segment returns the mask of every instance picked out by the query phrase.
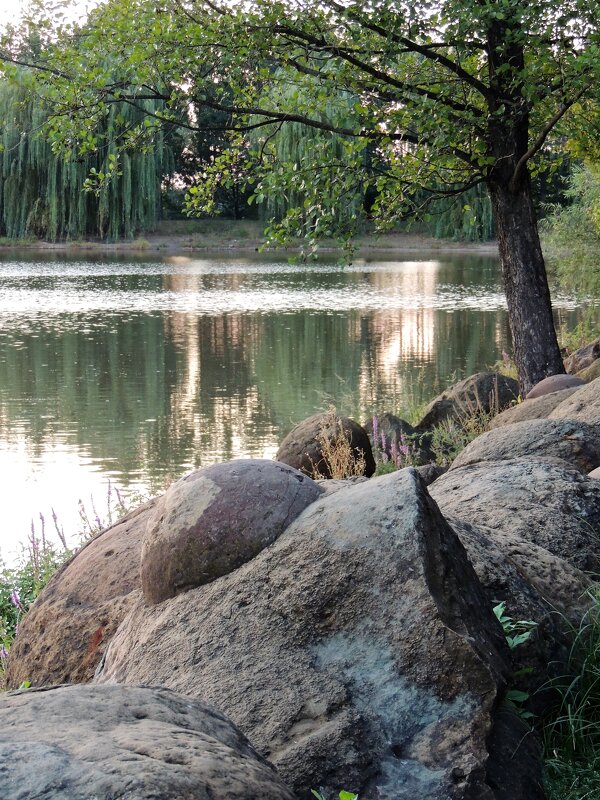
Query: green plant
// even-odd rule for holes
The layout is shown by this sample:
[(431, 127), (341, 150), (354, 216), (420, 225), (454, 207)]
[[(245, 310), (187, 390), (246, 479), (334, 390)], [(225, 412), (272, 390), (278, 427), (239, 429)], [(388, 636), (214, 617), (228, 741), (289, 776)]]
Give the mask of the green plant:
[(582, 317), (575, 327), (570, 329), (565, 325), (560, 326), (558, 330), (559, 343), (569, 354), (591, 342), (600, 336), (600, 310), (596, 305), (592, 304), (585, 307)]
[(600, 795), (600, 585), (596, 584), (590, 595), (591, 605), (578, 627), (573, 629), (573, 643), (564, 669), (561, 675), (551, 680), (546, 688), (553, 689), (558, 699), (555, 707), (546, 717), (543, 727), (546, 773), (546, 787), (549, 800), (596, 800)]
[[(358, 795), (351, 792), (345, 791), (340, 791), (338, 796), (340, 800), (358, 800)], [(317, 800), (326, 800), (324, 793), (313, 789), (311, 792), (316, 799)]]
[(448, 418), (434, 427), (432, 431), (431, 448), (435, 458), (435, 463), (441, 466), (449, 466), (463, 449), (472, 441), (487, 430), (493, 414), (481, 412), (470, 415), (466, 415), (458, 419)]

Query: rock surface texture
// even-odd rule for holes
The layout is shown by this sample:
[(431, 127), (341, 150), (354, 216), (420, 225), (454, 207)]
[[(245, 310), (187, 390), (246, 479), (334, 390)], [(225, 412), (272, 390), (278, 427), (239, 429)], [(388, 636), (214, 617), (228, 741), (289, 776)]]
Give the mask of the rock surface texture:
[(507, 425), (527, 420), (547, 418), (550, 413), (560, 404), (580, 388), (580, 386), (575, 388), (567, 389), (549, 394), (536, 398), (524, 401), (514, 406), (503, 411), (492, 419), (489, 425), (490, 430)]
[(533, 399), (559, 391), (584, 385), (585, 381), (575, 375), (563, 374), (548, 376), (533, 386), (531, 390), (527, 393), (526, 399)]
[[(404, 470), (327, 494), (308, 507), (272, 545), (232, 573), (152, 607), (140, 599), (113, 639), (97, 679), (100, 683), (153, 681), (214, 703), (238, 725), (262, 755), (273, 761), (284, 781), (301, 797), (309, 797), (311, 788), (323, 787), (327, 797), (343, 788), (380, 800), (500, 800), (530, 800), (543, 797), (538, 770), (520, 758), (521, 731), (494, 727), (508, 667), (505, 640), (464, 549), (413, 470)], [(487, 782), (487, 776), (509, 772), (523, 788), (509, 794)], [(499, 739), (489, 754), (489, 738)], [(502, 762), (502, 753), (510, 753), (510, 763)]]
[(153, 512), (156, 501), (152, 499), (91, 540), (61, 569), (54, 575), (24, 619), (10, 652), (6, 677), (8, 688), (17, 688), (26, 679), (34, 686), (90, 681), (109, 640), (130, 608), (135, 594), (140, 592), (139, 566), (141, 549), (147, 523)]
[(498, 428), (487, 432), (474, 439), (458, 456), (451, 465), (450, 470), (485, 461), (500, 461), (529, 456), (538, 457), (559, 458), (569, 463), (585, 474), (600, 465), (600, 437), (595, 429), (584, 423), (568, 420), (541, 419), (514, 423), (508, 427)]
[(316, 475), (325, 478), (350, 476), (332, 475), (330, 465), (324, 457), (322, 440), (335, 441), (343, 433), (348, 441), (355, 459), (364, 458), (365, 465), (363, 473), (367, 478), (374, 474), (376, 467), (368, 434), (358, 423), (346, 417), (339, 417), (329, 413), (321, 413), (304, 420), (294, 427), (281, 443), (276, 455), (276, 460), (293, 467), (312, 477)]
[(199, 701), (162, 689), (134, 687), (63, 686), (51, 689), (16, 692), (0, 696), (0, 797), (8, 800), (154, 800), (294, 800), (294, 795), (283, 783), (269, 764), (259, 757), (242, 734), (219, 712)]
[(560, 404), (550, 413), (549, 418), (554, 419), (563, 419), (578, 420), (587, 423), (592, 426), (600, 433), (600, 377), (580, 388), (579, 390)]
[(519, 386), (516, 380), (494, 373), (478, 373), (450, 387), (432, 401), (425, 410), (423, 417), (416, 427), (419, 432), (427, 431), (447, 419), (461, 420), (475, 413), (481, 413), (486, 414), (504, 409), (517, 399), (519, 395)]
[(577, 350), (564, 360), (564, 365), (567, 373), (575, 374), (587, 368), (596, 360), (600, 359), (600, 338), (582, 347)]
[(141, 579), (144, 596), (149, 603), (156, 603), (207, 583), (238, 568), (274, 541), (306, 507), (320, 496), (321, 490), (317, 484), (304, 474), (284, 464), (268, 460), (240, 459), (203, 468), (190, 474), (173, 484), (157, 503), (143, 543), (141, 558)]
[(600, 565), (600, 485), (566, 463), (548, 459), (521, 458), (509, 461), (487, 462), (456, 468), (437, 479), (428, 489), (443, 513), (477, 525), (481, 525), (492, 531), (497, 542), (501, 544), (510, 536), (542, 547), (582, 571), (599, 572)]

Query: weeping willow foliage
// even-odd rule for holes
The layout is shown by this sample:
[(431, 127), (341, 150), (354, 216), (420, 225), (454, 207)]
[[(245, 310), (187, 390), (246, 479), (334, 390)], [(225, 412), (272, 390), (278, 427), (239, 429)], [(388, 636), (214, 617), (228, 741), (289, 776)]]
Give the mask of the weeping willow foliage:
[[(110, 106), (96, 135), (97, 145), (84, 155), (75, 154), (68, 158), (54, 152), (45, 134), (49, 114), (41, 101), (29, 98), (23, 86), (16, 80), (0, 81), (0, 232), (10, 238), (38, 237), (53, 241), (91, 236), (112, 240), (131, 237), (141, 230), (152, 228), (160, 214), (162, 177), (173, 169), (173, 155), (162, 130), (157, 129), (149, 146), (119, 150), (118, 144), (123, 134), (144, 124), (143, 112), (128, 105)], [(93, 169), (96, 173), (113, 174), (111, 180), (100, 183), (93, 192), (84, 189)], [(156, 111), (156, 106), (146, 100), (145, 108)]]
[(493, 239), (495, 235), (495, 229), (491, 201), (484, 185), (480, 184), (459, 195), (438, 200), (432, 208), (431, 212), (424, 221), (427, 232), (437, 238), (446, 238), (464, 241), (485, 241)]
[[(315, 229), (315, 208), (328, 219), (327, 226), (333, 230), (344, 228), (347, 222), (361, 218), (364, 194), (362, 176), (352, 174), (348, 162), (348, 142), (343, 136), (296, 122), (282, 124), (276, 131), (254, 133), (251, 139), (251, 149), (256, 153), (267, 154), (267, 162), (273, 166), (265, 171), (258, 170), (259, 177), (257, 191), (261, 218), (279, 222), (296, 210), (300, 211), (297, 221), (299, 227), (298, 234), (305, 234)], [(325, 100), (318, 113), (311, 107), (310, 115), (339, 126), (351, 128), (355, 116), (354, 107), (356, 100), (351, 94), (340, 92), (336, 97)], [(270, 96), (270, 102), (283, 108), (292, 108), (303, 111), (308, 98), (302, 88), (285, 81), (285, 73), (281, 71), (279, 87)], [(319, 170), (313, 169), (316, 158), (319, 164)], [(278, 180), (277, 175), (283, 176), (283, 180)]]

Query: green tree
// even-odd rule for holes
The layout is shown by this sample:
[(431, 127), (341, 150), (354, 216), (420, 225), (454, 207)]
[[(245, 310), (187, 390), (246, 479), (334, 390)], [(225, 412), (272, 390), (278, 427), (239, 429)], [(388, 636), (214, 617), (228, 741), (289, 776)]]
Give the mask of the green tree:
[[(36, 31), (47, 47), (57, 39), (60, 45), (36, 63), (56, 104), (55, 147), (80, 139), (112, 102), (139, 105), (143, 99), (164, 99), (166, 111), (154, 116), (194, 128), (198, 122), (177, 112), (192, 86), (196, 101), (224, 115), (231, 147), (208, 168), (189, 200), (192, 207), (209, 207), (215, 182), (228, 178), (248, 144), (248, 131), (263, 129), (265, 136), (256, 156), (256, 193), (259, 197), (279, 186), (304, 196), (304, 213), (313, 216), (316, 236), (336, 223), (336, 211), (359, 176), (365, 189), (374, 186), (377, 194), (371, 212), (383, 225), (443, 198), (484, 183), (492, 201), (516, 360), (523, 390), (563, 368), (553, 323), (550, 297), (531, 193), (531, 164), (542, 155), (548, 137), (594, 93), (600, 78), (599, 32), (600, 8), (587, 0), (374, 0), (368, 4), (351, 0), (256, 0), (236, 6), (217, 0), (112, 0), (90, 15), (85, 37), (77, 37), (77, 47), (67, 47), (70, 31), (37, 24)], [(325, 157), (317, 147), (313, 163), (299, 170), (278, 162), (269, 137), (279, 126), (298, 123), (343, 136), (343, 159)], [(334, 110), (346, 96), (356, 97), (351, 124), (344, 124)], [(4, 43), (4, 59), (18, 60), (18, 46), (30, 29)], [(98, 64), (119, 63), (119, 82)], [(376, 155), (376, 166), (365, 164), (364, 151), (368, 144)], [(299, 91), (276, 91), (284, 83)]]
[[(0, 83), (0, 232), (11, 238), (35, 236), (52, 240), (90, 236), (112, 239), (128, 237), (155, 224), (160, 214), (162, 177), (171, 169), (172, 153), (162, 129), (142, 149), (130, 141), (127, 148), (119, 146), (129, 131), (145, 120), (145, 111), (126, 106), (121, 109), (112, 104), (105, 116), (74, 152), (70, 152), (67, 157), (54, 151), (44, 132), (53, 117), (46, 102), (30, 94), (30, 73), (21, 68)], [(156, 109), (157, 101), (145, 101), (147, 112)]]

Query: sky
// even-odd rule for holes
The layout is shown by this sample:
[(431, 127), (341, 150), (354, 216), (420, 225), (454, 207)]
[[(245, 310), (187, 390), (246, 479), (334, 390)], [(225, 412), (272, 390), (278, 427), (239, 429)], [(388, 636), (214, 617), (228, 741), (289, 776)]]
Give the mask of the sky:
[[(0, 0), (0, 27), (9, 22), (16, 22), (20, 15), (22, 9), (27, 7), (29, 0)], [(88, 0), (72, 0), (74, 7), (79, 11), (83, 11), (93, 3)], [(47, 6), (52, 6), (54, 2), (50, 1)]]

